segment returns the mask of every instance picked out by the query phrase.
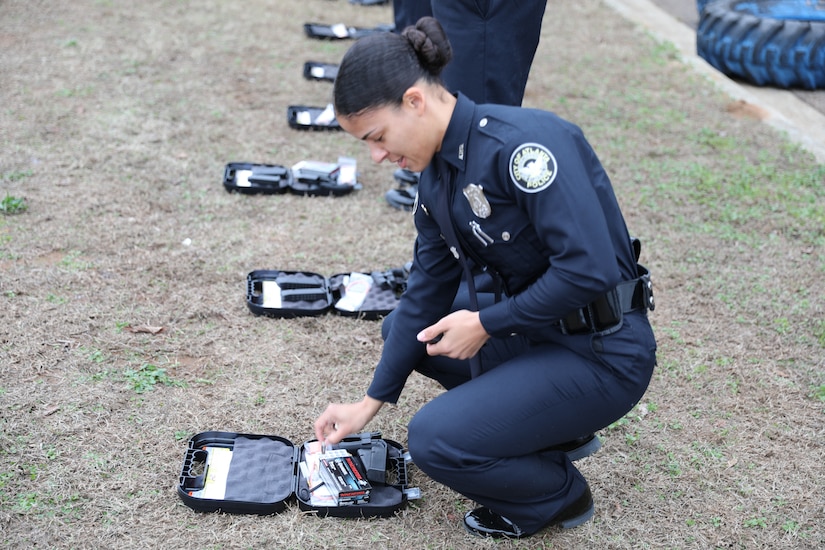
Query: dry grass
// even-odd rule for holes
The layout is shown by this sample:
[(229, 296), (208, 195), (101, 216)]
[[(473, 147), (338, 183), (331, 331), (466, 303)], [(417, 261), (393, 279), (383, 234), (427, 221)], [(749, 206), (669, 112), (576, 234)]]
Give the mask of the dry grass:
[[(356, 7), (342, 0), (81, 2), (1, 0), (0, 5), (0, 155), (1, 195), (26, 199), (25, 213), (0, 215), (0, 538), (6, 547), (102, 548), (331, 548), (367, 545), (386, 548), (552, 547), (565, 548), (815, 548), (825, 545), (823, 464), (825, 239), (825, 171), (761, 122), (728, 114), (728, 101), (679, 62), (672, 50), (640, 34), (597, 1), (550, 2), (525, 104), (557, 111), (585, 128), (613, 178), (632, 232), (644, 240), (643, 259), (654, 272), (659, 306), (651, 316), (660, 342), (660, 367), (640, 408), (601, 433), (605, 448), (581, 464), (598, 501), (595, 520), (571, 532), (548, 531), (527, 541), (499, 543), (473, 539), (458, 526), (471, 502), (411, 471), (425, 497), (392, 520), (344, 521), (309, 517), (294, 508), (270, 517), (194, 513), (174, 495), (186, 438), (211, 429), (282, 435), (298, 443), (311, 437), (311, 422), (329, 400), (360, 398), (380, 351), (379, 324), (334, 316), (283, 321), (253, 317), (243, 304), (245, 275), (257, 268), (300, 269), (328, 274), (400, 266), (409, 259), (414, 232), (409, 216), (386, 206), (382, 193), (392, 186), (392, 167), (372, 165), (362, 144), (340, 133), (310, 134), (289, 130), (284, 115), (289, 104), (324, 105), (330, 86), (300, 77), (304, 60), (338, 62), (347, 44), (308, 40), (301, 25), (309, 21), (370, 26), (391, 21), (390, 7)], [(303, 159), (334, 160), (340, 154), (357, 157), (365, 188), (345, 198), (249, 197), (225, 193), (219, 180), (226, 162), (244, 160), (289, 165)], [(413, 376), (398, 406), (386, 408), (370, 426), (403, 443), (406, 423), (420, 405), (439, 391), (431, 382)], [(164, 369), (167, 378), (139, 393), (140, 368)], [(140, 325), (164, 328), (158, 335), (127, 330)]]

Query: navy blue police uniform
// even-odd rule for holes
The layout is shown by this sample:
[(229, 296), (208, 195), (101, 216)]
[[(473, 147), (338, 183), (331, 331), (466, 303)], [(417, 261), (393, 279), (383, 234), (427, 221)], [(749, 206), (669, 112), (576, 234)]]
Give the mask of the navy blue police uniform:
[[(528, 535), (540, 529), (590, 489), (565, 453), (550, 448), (607, 426), (631, 410), (646, 391), (655, 363), (656, 342), (645, 312), (652, 298), (639, 275), (640, 266), (608, 176), (579, 128), (549, 112), (498, 105), (478, 105), (460, 93), (440, 151), (422, 175), (414, 218), (418, 233), (408, 285), (397, 309), (384, 321), (385, 346), (367, 395), (385, 402), (396, 402), (413, 369), (440, 382), (448, 390), (423, 406), (409, 424), (408, 445), (415, 464), (429, 476), (507, 518)], [(415, 335), (451, 312), (468, 263), (476, 263), (500, 281), (501, 295), (479, 299), (480, 322), (491, 337), (479, 352), (481, 373), (471, 374), (471, 361), (429, 356)], [(605, 305), (616, 316), (599, 312)]]

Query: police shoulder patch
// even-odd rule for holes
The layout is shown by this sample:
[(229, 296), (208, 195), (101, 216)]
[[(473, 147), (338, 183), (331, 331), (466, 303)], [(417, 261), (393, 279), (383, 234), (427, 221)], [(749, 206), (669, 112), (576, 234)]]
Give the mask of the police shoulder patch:
[(557, 172), (557, 162), (552, 153), (543, 145), (536, 143), (524, 143), (515, 149), (510, 159), (509, 166), (510, 177), (515, 185), (524, 192), (531, 193), (536, 193), (549, 187), (555, 179)]

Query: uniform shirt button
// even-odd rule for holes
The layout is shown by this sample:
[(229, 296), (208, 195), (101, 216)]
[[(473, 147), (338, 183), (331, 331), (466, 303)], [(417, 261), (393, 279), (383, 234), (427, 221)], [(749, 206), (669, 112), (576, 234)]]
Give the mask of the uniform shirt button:
[(488, 122), (487, 118), (482, 118), (479, 122), (479, 126), (483, 128), (484, 127), (486, 126)]
[(504, 242), (509, 241), (511, 236), (509, 232), (505, 231), (503, 231), (501, 237)]

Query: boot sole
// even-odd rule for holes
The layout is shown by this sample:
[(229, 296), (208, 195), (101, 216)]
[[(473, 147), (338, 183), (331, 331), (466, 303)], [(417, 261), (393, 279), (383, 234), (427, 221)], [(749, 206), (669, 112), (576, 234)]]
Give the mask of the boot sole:
[(590, 507), (583, 513), (578, 516), (562, 521), (557, 524), (560, 528), (564, 529), (568, 529), (576, 527), (588, 521), (593, 518), (595, 511), (595, 507), (593, 503), (591, 503)]
[(602, 444), (598, 436), (595, 437), (583, 445), (577, 448), (571, 450), (566, 453), (568, 457), (571, 461), (576, 461), (589, 456), (597, 452), (601, 448)]

